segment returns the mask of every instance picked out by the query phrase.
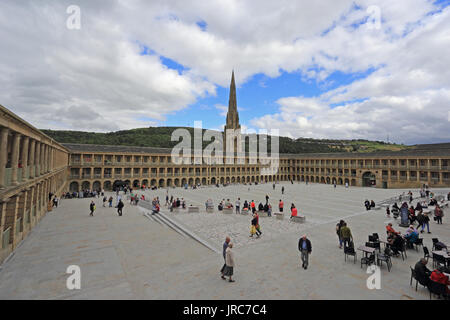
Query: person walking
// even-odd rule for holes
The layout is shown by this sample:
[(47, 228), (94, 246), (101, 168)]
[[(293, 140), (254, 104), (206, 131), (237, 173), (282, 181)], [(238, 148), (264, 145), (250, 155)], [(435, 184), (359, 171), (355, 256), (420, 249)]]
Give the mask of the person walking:
[(282, 200), (280, 198), (279, 203), (279, 209), (280, 213), (284, 211), (283, 210), (284, 204)]
[(107, 198), (105, 195), (103, 198), (103, 207), (105, 207), (106, 206)]
[(230, 242), (230, 238), (227, 236), (224, 243), (223, 244), (223, 253), (224, 263), (220, 271), (221, 273), (221, 278), (224, 280), (226, 280), (224, 273), (226, 269), (226, 249), (227, 249)]
[(339, 241), (339, 248), (342, 249), (343, 239), (342, 241), (341, 233), (341, 229), (345, 222), (343, 221), (345, 220), (340, 220), (340, 221), (336, 226), (336, 231)]
[(117, 211), (119, 216), (122, 216), (122, 210), (124, 206), (124, 202), (123, 204), (122, 200), (119, 200), (119, 202), (117, 206), (118, 210)]
[(255, 212), (256, 222), (256, 228), (257, 236), (259, 237), (262, 233), (260, 229), (259, 220), (259, 216), (257, 212)]
[(266, 204), (268, 204), (269, 198), (270, 197), (266, 194), (265, 198), (266, 200)]
[(282, 194), (284, 194), (284, 190), (285, 190), (283, 185), (282, 190)]
[(426, 225), (427, 229), (427, 233), (429, 234), (431, 233), (429, 227), (429, 222), (430, 220), (428, 216), (428, 213), (423, 213), (421, 221), (422, 229), (420, 232), (423, 233)]
[(306, 270), (308, 266), (309, 253), (310, 255), (312, 251), (312, 249), (311, 241), (308, 239), (307, 239), (306, 235), (304, 235), (299, 239), (298, 248), (301, 253), (302, 267)]
[(235, 204), (235, 210), (236, 214), (239, 214), (240, 212), (240, 198), (238, 198)]
[(114, 197), (110, 196), (109, 201), (109, 207), (112, 207), (113, 198)]
[(226, 266), (224, 272), (224, 276), (228, 276), (229, 278), (228, 282), (234, 282), (236, 281), (231, 278), (233, 277), (235, 264), (234, 253), (232, 250), (233, 246), (233, 243), (230, 242), (225, 252), (226, 252), (225, 259)]
[(438, 224), (442, 224), (442, 218), (444, 215), (443, 211), (440, 207), (439, 205), (436, 205), (434, 213), (435, 215), (435, 220), (437, 223)]
[(348, 224), (344, 222), (340, 230), (341, 239), (342, 239), (344, 245), (344, 249), (348, 246), (350, 242), (353, 242), (353, 239), (352, 234), (350, 228), (346, 225)]
[(90, 216), (93, 216), (94, 214), (95, 208), (96, 210), (95, 204), (96, 203), (92, 200), (90, 204)]

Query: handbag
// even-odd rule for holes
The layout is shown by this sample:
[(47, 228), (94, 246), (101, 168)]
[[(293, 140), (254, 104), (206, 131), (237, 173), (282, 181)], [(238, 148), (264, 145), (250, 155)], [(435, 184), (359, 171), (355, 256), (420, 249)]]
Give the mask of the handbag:
[(256, 233), (256, 229), (254, 225), (251, 225), (250, 231), (251, 235), (255, 234)]

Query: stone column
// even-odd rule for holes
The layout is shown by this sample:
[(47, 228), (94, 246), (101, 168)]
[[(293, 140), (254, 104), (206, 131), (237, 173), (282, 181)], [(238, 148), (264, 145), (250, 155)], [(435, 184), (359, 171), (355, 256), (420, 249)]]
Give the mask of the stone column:
[(40, 174), (40, 170), (41, 164), (40, 163), (41, 155), (40, 157), (41, 151), (41, 143), (38, 141), (36, 141), (35, 145), (35, 177), (39, 177), (41, 173)]
[(8, 139), (9, 129), (7, 128), (2, 128), (0, 132), (0, 189), (6, 188), (5, 177), (6, 168), (8, 153), (7, 147), (8, 143)]
[(28, 164), (29, 143), (29, 137), (24, 136), (23, 141), (22, 150), (21, 150), (22, 170), (22, 181), (25, 181), (29, 179), (29, 175), (27, 174)]
[(35, 172), (36, 168), (35, 163), (35, 151), (36, 141), (33, 139), (30, 140), (29, 157), (29, 161), (30, 173), (29, 178), (32, 179), (35, 177)]
[(45, 170), (44, 168), (44, 173), (48, 173), (49, 171), (49, 160), (50, 162), (49, 157), (49, 145), (46, 144), (45, 146), (44, 161), (45, 165), (44, 166)]
[(11, 170), (12, 168), (11, 175), (11, 182), (13, 186), (18, 185), (18, 168), (19, 156), (20, 138), (20, 134), (16, 132), (13, 136), (13, 140), (11, 156)]
[(40, 164), (40, 175), (43, 175), (44, 173), (44, 143), (41, 142), (40, 145), (40, 156), (39, 160)]

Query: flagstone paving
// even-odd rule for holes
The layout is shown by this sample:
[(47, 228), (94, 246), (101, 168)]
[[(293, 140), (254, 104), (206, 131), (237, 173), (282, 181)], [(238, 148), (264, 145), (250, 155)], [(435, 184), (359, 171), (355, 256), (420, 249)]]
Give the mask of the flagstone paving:
[[(219, 248), (228, 234), (236, 245), (234, 249), (236, 258), (235, 284), (220, 280), (219, 271), (223, 263), (222, 256), (194, 241), (144, 216), (146, 210), (126, 203), (123, 216), (119, 218), (114, 208), (102, 208), (101, 199), (95, 199), (97, 209), (94, 217), (89, 217), (89, 199), (63, 199), (59, 207), (48, 213), (21, 244), (0, 270), (0, 299), (429, 299), (428, 291), (420, 286), (417, 292), (410, 285), (410, 269), (423, 255), (422, 249), (408, 251), (406, 261), (393, 257), (393, 267), (389, 273), (384, 264), (381, 270), (381, 290), (368, 290), (366, 284), (367, 278), (366, 267), (360, 268), (360, 251), (355, 265), (352, 259), (345, 262), (343, 252), (338, 247), (335, 225), (344, 216), (354, 235), (356, 246), (364, 244), (369, 233), (377, 232), (384, 237), (386, 223), (392, 221), (395, 228), (402, 230), (394, 219), (386, 218), (383, 210), (366, 211), (362, 202), (367, 198), (376, 202), (409, 191), (394, 189), (348, 188), (317, 184), (286, 184), (276, 184), (276, 191), (272, 190), (272, 184), (247, 186), (209, 187), (187, 190), (180, 188), (168, 190), (169, 195), (186, 199), (188, 204), (199, 205), (200, 213), (170, 212), (163, 205), (162, 212)], [(233, 204), (239, 195), (242, 204), (245, 199), (264, 203), (267, 193), (275, 212), (279, 198), (284, 200), (286, 211), (292, 202), (306, 218), (306, 223), (298, 224), (272, 217), (260, 218), (263, 235), (258, 239), (249, 239), (250, 216), (217, 213), (217, 205), (220, 200), (229, 198)], [(450, 232), (448, 218), (444, 217), (443, 225), (430, 223), (432, 234), (422, 234), (425, 246), (431, 247), (431, 237), (437, 237), (446, 243), (450, 243)], [(308, 270), (302, 270), (297, 244), (302, 233), (311, 238), (313, 250)], [(81, 270), (81, 289), (69, 290), (65, 283), (70, 275), (65, 272), (69, 265), (78, 265)], [(137, 191), (148, 199), (159, 195), (161, 203), (165, 202), (166, 188), (155, 191)], [(207, 214), (204, 209), (204, 203), (209, 198), (213, 199), (216, 212)], [(281, 195), (281, 185), (287, 190)]]

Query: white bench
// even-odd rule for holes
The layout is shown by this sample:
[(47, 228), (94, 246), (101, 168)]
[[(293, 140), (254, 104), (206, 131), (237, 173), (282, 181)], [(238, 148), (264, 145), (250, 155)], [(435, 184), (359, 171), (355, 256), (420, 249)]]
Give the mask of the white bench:
[(293, 222), (300, 223), (304, 223), (306, 221), (306, 217), (304, 216), (293, 216), (295, 217), (291, 217), (291, 221)]
[(214, 207), (213, 206), (210, 206), (206, 207), (206, 212), (209, 213), (213, 213), (214, 211)]
[(226, 208), (224, 207), (222, 211), (222, 213), (227, 214), (232, 214), (233, 212), (233, 208)]
[(268, 212), (262, 211), (257, 211), (258, 215), (261, 217), (268, 217)]
[(199, 207), (197, 206), (189, 206), (188, 209), (188, 213), (199, 212)]
[(252, 210), (240, 210), (240, 214), (244, 215), (248, 215), (251, 211)]
[(284, 219), (284, 213), (280, 213), (278, 212), (273, 214), (275, 215), (277, 219), (282, 220)]

